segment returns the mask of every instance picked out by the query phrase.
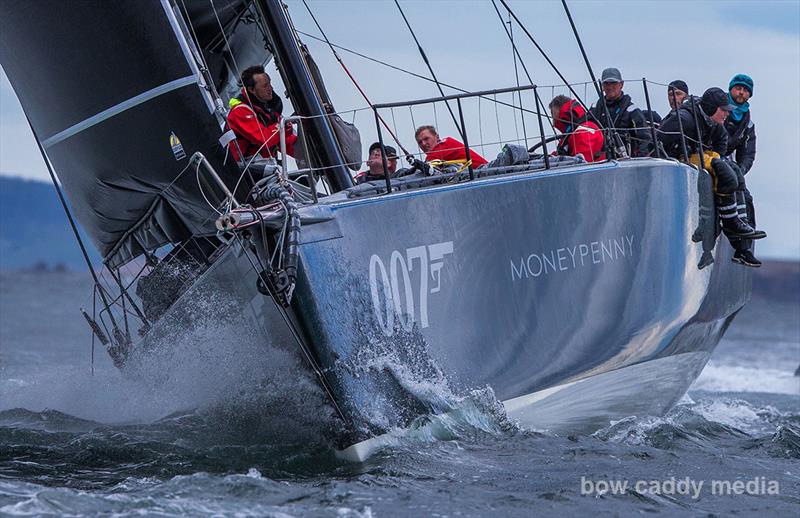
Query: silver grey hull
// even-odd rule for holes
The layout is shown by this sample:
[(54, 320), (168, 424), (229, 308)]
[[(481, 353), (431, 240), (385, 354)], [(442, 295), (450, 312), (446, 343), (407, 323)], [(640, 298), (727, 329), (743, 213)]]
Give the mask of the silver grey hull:
[[(701, 223), (697, 171), (670, 161), (632, 160), (625, 163), (585, 165), (548, 173), (520, 174), (363, 199), (334, 199), (309, 209), (302, 232), (300, 277), (292, 306), (293, 317), (325, 374), (351, 430), (343, 447), (407, 425), (420, 414), (448, 411), (447, 396), (465, 394), (477, 387), (490, 386), (511, 417), (532, 428), (556, 431), (588, 431), (628, 415), (661, 414), (677, 402), (703, 367), (734, 315), (750, 297), (750, 277), (747, 269), (731, 263), (729, 243), (712, 235), (700, 244), (690, 239), (699, 224), (714, 233), (708, 222)], [(235, 244), (170, 311), (160, 328), (177, 330), (193, 319), (220, 318), (192, 309), (193, 292), (225, 293), (235, 311), (224, 314), (244, 332), (263, 335), (266, 343), (297, 347), (272, 301), (255, 290), (254, 252)], [(701, 271), (697, 266), (704, 249), (714, 245), (715, 263)], [(158, 325), (148, 339), (159, 341)]]

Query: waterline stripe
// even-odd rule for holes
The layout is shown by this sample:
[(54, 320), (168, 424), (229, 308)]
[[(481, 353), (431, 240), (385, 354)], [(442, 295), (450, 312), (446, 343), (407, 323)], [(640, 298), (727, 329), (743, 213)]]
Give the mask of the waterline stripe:
[(116, 115), (164, 94), (180, 88), (187, 85), (197, 83), (197, 78), (193, 75), (174, 80), (156, 87), (131, 98), (86, 119), (46, 139), (41, 144), (46, 148), (50, 147), (78, 133), (104, 121)]

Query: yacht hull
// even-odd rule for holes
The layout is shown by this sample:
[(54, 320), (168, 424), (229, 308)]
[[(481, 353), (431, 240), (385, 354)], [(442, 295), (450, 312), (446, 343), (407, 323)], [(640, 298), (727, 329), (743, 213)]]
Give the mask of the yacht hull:
[(749, 300), (751, 280), (747, 269), (732, 263), (726, 239), (717, 239), (713, 266), (697, 269), (704, 245), (690, 239), (699, 224), (716, 240), (713, 222), (700, 222), (700, 198), (697, 171), (674, 162), (647, 159), (576, 167), (558, 171), (492, 178), (375, 198), (330, 203), (328, 221), (304, 227), (301, 249), (303, 271), (295, 299), (295, 311), (351, 422), (364, 438), (406, 424), (421, 411), (448, 411), (447, 397), (489, 385), (511, 416), (532, 427), (557, 431), (595, 429), (628, 414), (663, 413), (679, 399), (702, 369), (733, 316)]
[[(662, 414), (675, 404), (697, 377), (734, 316), (750, 297), (750, 271), (731, 262), (728, 241), (716, 236), (713, 220), (701, 222), (700, 202), (711, 198), (698, 192), (697, 171), (671, 161), (632, 160), (627, 162), (577, 166), (563, 170), (499, 177), (363, 199), (331, 198), (325, 203), (304, 209), (300, 276), (289, 315), (319, 363), (352, 432), (342, 443), (352, 458), (362, 458), (370, 439), (395, 428), (408, 426), (419, 414), (448, 412), (460, 397), (477, 388), (490, 387), (509, 415), (527, 427), (558, 432), (587, 432), (629, 415)], [(265, 349), (295, 350), (298, 345), (273, 301), (256, 290), (256, 254), (235, 242), (147, 335), (144, 345), (176, 341), (175, 334), (211, 319), (226, 319), (243, 336), (263, 336)], [(701, 270), (696, 266), (705, 248), (714, 247), (715, 263)], [(195, 301), (213, 292), (219, 301), (201, 312)], [(690, 239), (698, 225), (705, 228), (705, 244)]]

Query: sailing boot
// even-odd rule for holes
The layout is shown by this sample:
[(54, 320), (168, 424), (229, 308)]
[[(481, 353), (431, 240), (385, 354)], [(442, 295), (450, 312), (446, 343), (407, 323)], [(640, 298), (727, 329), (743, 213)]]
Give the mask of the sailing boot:
[(708, 251), (704, 251), (699, 262), (697, 266), (699, 270), (701, 270), (710, 265), (714, 263), (714, 258), (712, 253)]
[(755, 257), (751, 250), (747, 249), (740, 249), (735, 251), (732, 261), (736, 263), (741, 264), (745, 266), (752, 267), (756, 268), (761, 266), (762, 262)]
[[(752, 251), (752, 239), (739, 239), (730, 241), (736, 250), (731, 261), (745, 266), (757, 268), (761, 266), (762, 262), (756, 258)], [(748, 207), (745, 190), (736, 191), (737, 211), (740, 219), (750, 224), (752, 220), (749, 216), (748, 211)]]
[(766, 233), (754, 229), (748, 224), (739, 218), (735, 195), (717, 195), (717, 208), (720, 218), (723, 230), (726, 235), (729, 239), (759, 239), (766, 237)]

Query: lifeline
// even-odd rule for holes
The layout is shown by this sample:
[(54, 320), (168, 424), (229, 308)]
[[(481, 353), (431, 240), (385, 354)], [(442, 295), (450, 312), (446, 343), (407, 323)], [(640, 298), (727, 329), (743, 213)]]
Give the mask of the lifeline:
[(512, 282), (526, 278), (534, 278), (551, 273), (604, 263), (618, 260), (622, 257), (633, 257), (634, 234), (624, 236), (585, 243), (581, 243), (571, 247), (564, 247), (537, 254), (533, 253), (516, 261), (511, 259), (511, 278)]

